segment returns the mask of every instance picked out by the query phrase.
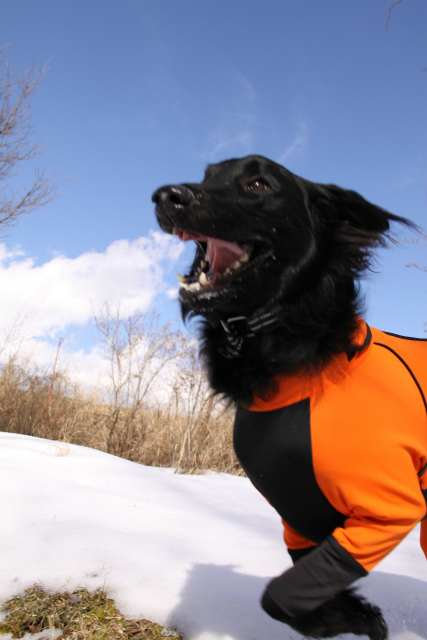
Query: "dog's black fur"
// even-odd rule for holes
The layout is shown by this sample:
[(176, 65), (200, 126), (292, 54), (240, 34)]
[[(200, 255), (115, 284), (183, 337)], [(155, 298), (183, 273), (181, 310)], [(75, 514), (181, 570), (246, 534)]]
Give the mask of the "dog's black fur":
[[(181, 287), (180, 299), (183, 316), (200, 316), (204, 319), (202, 329), (202, 348), (212, 389), (236, 402), (250, 405), (255, 394), (264, 396), (271, 390), (274, 376), (292, 373), (298, 370), (319, 370), (337, 353), (349, 352), (360, 308), (358, 278), (369, 266), (372, 249), (384, 243), (391, 221), (412, 224), (368, 202), (358, 194), (333, 185), (324, 185), (310, 182), (293, 174), (281, 166), (263, 157), (250, 156), (208, 166), (203, 183), (162, 187), (153, 196), (160, 225), (166, 232), (187, 231), (193, 237), (221, 239), (253, 247), (250, 262), (228, 275), (222, 274), (214, 282), (195, 292)], [(251, 317), (272, 309), (277, 317), (275, 329), (244, 340), (237, 358), (224, 357), (228, 340), (221, 321), (238, 316)], [(201, 240), (187, 279), (192, 282), (206, 250), (206, 240)]]
[[(360, 306), (358, 279), (370, 265), (372, 249), (385, 243), (391, 221), (413, 226), (410, 222), (368, 202), (357, 193), (332, 185), (317, 184), (296, 176), (281, 166), (263, 157), (250, 156), (245, 158), (229, 160), (208, 167), (202, 183), (162, 187), (153, 194), (159, 225), (168, 233), (176, 232), (183, 240), (194, 239), (197, 244), (195, 259), (180, 291), (180, 301), (184, 318), (199, 315), (202, 319), (202, 350), (212, 388), (234, 402), (250, 405), (255, 395), (267, 396), (274, 388), (274, 377), (301, 371), (313, 372), (322, 368), (336, 355), (343, 352), (350, 354)], [(385, 640), (387, 629), (380, 611), (348, 589), (302, 619), (283, 620), (302, 633), (317, 638), (333, 636), (345, 632), (368, 635), (373, 640)], [(271, 313), (272, 324), (253, 335), (246, 329), (235, 343), (224, 328), (231, 317), (242, 316), (249, 320)], [(223, 268), (248, 250), (241, 268), (228, 272)], [(214, 238), (231, 243), (231, 258)], [(207, 278), (200, 287), (195, 285), (201, 268)], [(203, 263), (206, 250), (210, 253), (214, 266)], [(215, 262), (221, 266), (216, 272)]]

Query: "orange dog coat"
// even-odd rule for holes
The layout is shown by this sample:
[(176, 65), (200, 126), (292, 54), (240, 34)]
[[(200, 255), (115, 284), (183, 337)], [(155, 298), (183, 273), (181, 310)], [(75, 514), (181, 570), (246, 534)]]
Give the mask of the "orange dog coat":
[(350, 553), (363, 576), (377, 564), (421, 521), (421, 545), (427, 557), (427, 505), (427, 341), (400, 337), (369, 328), (363, 321), (354, 343), (361, 349), (350, 359), (344, 354), (337, 357), (317, 375), (278, 379), (278, 392), (268, 400), (258, 399), (250, 409), (239, 408), (236, 415), (234, 442), (237, 455), (247, 475), (282, 517), (285, 529), (285, 541), (291, 553), (317, 545), (332, 536), (335, 549), (346, 559)]

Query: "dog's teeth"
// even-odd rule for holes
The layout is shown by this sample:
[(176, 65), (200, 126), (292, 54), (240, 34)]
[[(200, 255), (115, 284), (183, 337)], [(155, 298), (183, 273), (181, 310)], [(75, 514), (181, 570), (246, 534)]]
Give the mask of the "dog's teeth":
[(250, 259), (250, 254), (248, 250), (240, 259), (240, 263), (247, 263)]
[(177, 235), (178, 229), (177, 231), (177, 227), (173, 227), (171, 233), (173, 235)]
[(234, 270), (239, 269), (241, 267), (241, 263), (238, 259), (234, 264), (232, 268)]
[(199, 277), (199, 283), (203, 286), (207, 285), (208, 283), (208, 281), (205, 273), (203, 272), (202, 272)]
[(226, 274), (224, 275), (231, 275), (232, 272), (231, 269), (227, 268), (224, 273)]
[(207, 268), (208, 264), (207, 262), (203, 261), (202, 261), (200, 265), (202, 270), (205, 270)]
[(202, 288), (199, 282), (187, 283), (185, 282), (180, 284), (181, 288), (182, 288), (189, 291), (196, 291), (201, 289)]
[(180, 274), (178, 273), (176, 273), (178, 281), (182, 284), (186, 282), (186, 278)]

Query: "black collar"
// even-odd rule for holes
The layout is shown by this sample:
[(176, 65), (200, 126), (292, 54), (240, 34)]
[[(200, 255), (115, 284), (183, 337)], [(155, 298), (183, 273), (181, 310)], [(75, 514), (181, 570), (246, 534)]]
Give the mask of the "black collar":
[(227, 340), (227, 344), (218, 348), (219, 353), (228, 359), (233, 359), (239, 357), (245, 339), (254, 337), (259, 334), (264, 334), (273, 330), (279, 326), (280, 322), (280, 318), (279, 311), (273, 311), (260, 314), (248, 318), (244, 316), (239, 316), (220, 321), (226, 335)]
[[(254, 337), (260, 334), (266, 334), (280, 326), (280, 309), (276, 309), (270, 312), (261, 313), (250, 318), (243, 316), (232, 317), (225, 320), (220, 321), (225, 333), (228, 342), (223, 346), (218, 347), (218, 352), (227, 359), (234, 359), (240, 357), (243, 344), (245, 339)], [(346, 352), (349, 361), (353, 358), (355, 354), (361, 351), (371, 343), (372, 335), (369, 325), (366, 323), (367, 331), (367, 335), (362, 345), (351, 345), (351, 349)]]

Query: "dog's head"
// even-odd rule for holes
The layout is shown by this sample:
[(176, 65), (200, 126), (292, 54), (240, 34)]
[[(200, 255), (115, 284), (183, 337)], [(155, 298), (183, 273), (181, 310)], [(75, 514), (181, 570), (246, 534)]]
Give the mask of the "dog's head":
[(382, 235), (389, 229), (389, 220), (404, 221), (369, 203), (356, 193), (335, 186), (312, 183), (293, 174), (283, 167), (261, 156), (249, 156), (208, 166), (202, 183), (165, 186), (153, 193), (158, 221), (165, 232), (177, 234), (182, 241), (193, 240), (196, 244), (196, 254), (189, 273), (180, 279), (180, 300), (184, 314), (190, 312), (215, 320), (243, 313), (248, 316), (271, 305), (287, 303), (321, 285), (322, 278), (336, 276), (338, 271), (353, 279), (369, 265), (369, 250), (381, 242)]

